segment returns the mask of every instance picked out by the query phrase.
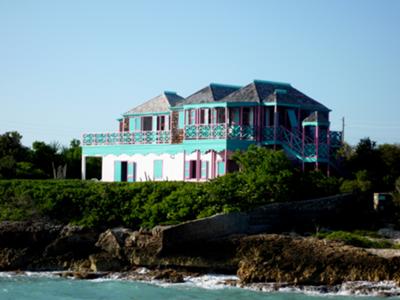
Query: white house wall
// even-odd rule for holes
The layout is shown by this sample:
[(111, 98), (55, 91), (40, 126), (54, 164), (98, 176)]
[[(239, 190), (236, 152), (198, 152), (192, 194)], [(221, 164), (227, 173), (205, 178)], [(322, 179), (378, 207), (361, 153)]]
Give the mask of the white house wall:
[[(197, 159), (197, 152), (189, 153), (181, 153), (173, 154), (160, 154), (162, 155), (153, 154), (141, 155), (143, 154), (127, 155), (108, 155), (103, 157), (102, 162), (102, 181), (106, 181), (110, 182), (114, 181), (114, 162), (119, 161), (136, 162), (136, 181), (146, 181), (150, 180), (161, 181), (180, 181), (184, 180), (184, 161), (195, 160)], [(162, 160), (163, 167), (162, 168), (162, 179), (154, 179), (154, 160)], [(207, 161), (209, 166), (207, 174), (208, 174), (207, 178), (212, 178), (211, 157), (211, 153), (206, 153), (204, 154), (200, 154), (200, 160)], [(217, 154), (216, 157), (216, 161), (220, 161), (223, 159), (221, 155)], [(196, 181), (196, 179), (191, 179), (191, 181)]]

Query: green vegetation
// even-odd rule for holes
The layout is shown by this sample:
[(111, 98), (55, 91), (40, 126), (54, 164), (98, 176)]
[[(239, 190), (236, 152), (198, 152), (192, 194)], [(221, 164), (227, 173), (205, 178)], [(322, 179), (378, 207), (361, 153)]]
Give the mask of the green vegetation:
[(378, 234), (374, 232), (360, 231), (349, 232), (343, 231), (334, 231), (332, 232), (321, 232), (315, 235), (319, 238), (323, 238), (325, 239), (339, 241), (352, 246), (366, 248), (378, 248), (382, 249), (387, 248), (396, 248), (396, 246), (390, 242), (381, 238)]
[[(160, 224), (171, 224), (224, 212), (245, 211), (267, 203), (283, 201), (298, 200), (311, 197), (328, 195), (338, 189), (338, 183), (327, 178), (322, 173), (301, 173), (292, 166), (283, 152), (252, 146), (244, 154), (236, 153), (234, 157), (242, 171), (226, 175), (206, 183), (168, 182), (106, 183), (91, 181), (69, 180), (0, 180), (0, 220), (16, 220), (38, 218), (49, 218), (65, 222), (72, 222), (88, 226), (112, 226), (121, 225), (133, 227), (145, 226), (150, 227)], [(310, 188), (317, 182), (323, 183), (315, 190)]]
[[(63, 178), (78, 179), (81, 175), (80, 171), (81, 161), (81, 149), (79, 140), (72, 140), (69, 147), (62, 147), (56, 143), (47, 144), (40, 141), (36, 141), (32, 144), (32, 148), (25, 147), (21, 143), (22, 136), (17, 132), (6, 132), (0, 136), (0, 179), (12, 179), (16, 178), (23, 179), (38, 179)], [(87, 163), (87, 170), (88, 178), (97, 177), (101, 168), (101, 161), (95, 158), (88, 158)]]
[[(73, 139), (69, 147), (61, 147), (54, 143), (34, 142), (31, 149), (21, 145), (21, 136), (16, 132), (8, 132), (0, 136), (0, 180), (0, 220), (18, 220), (40, 218), (48, 218), (66, 222), (72, 222), (88, 226), (112, 226), (121, 225), (133, 227), (151, 227), (158, 224), (171, 224), (224, 212), (245, 211), (268, 203), (300, 200), (321, 197), (343, 192), (355, 193), (366, 201), (371, 201), (371, 191), (394, 191), (397, 207), (400, 213), (400, 145), (382, 145), (378, 147), (375, 142), (364, 138), (355, 148), (345, 144), (336, 155), (341, 163), (341, 177), (333, 176), (329, 177), (318, 171), (302, 172), (290, 162), (284, 152), (271, 150), (262, 147), (250, 146), (246, 152), (237, 152), (233, 156), (241, 171), (228, 174), (206, 183), (164, 182), (129, 183), (103, 183), (90, 181), (70, 180), (80, 177), (81, 148), (79, 141)], [(95, 177), (95, 173), (100, 167), (100, 161), (88, 159), (87, 164), (88, 178)], [(50, 180), (50, 178), (67, 178), (68, 180)]]

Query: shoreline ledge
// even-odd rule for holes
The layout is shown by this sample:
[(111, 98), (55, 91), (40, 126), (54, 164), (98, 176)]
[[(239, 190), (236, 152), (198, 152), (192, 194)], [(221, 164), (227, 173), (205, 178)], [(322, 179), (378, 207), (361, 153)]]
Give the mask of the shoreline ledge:
[(101, 229), (88, 229), (77, 226), (53, 224), (48, 222), (0, 222), (0, 271), (67, 271), (72, 276), (90, 279), (101, 274), (105, 276), (111, 272), (125, 272), (147, 268), (153, 271), (152, 279), (174, 282), (182, 282), (183, 278), (189, 274), (196, 275), (215, 273), (224, 274), (237, 274), (240, 285), (267, 283), (286, 284), (298, 286), (307, 285), (321, 285), (332, 286), (351, 281), (368, 281), (372, 282), (389, 281), (400, 283), (400, 257), (395, 255), (384, 257), (373, 251), (345, 245), (341, 243), (303, 236), (278, 234), (236, 235), (208, 240), (195, 240), (179, 244), (175, 247), (165, 240), (164, 232), (171, 227), (157, 227), (152, 230), (133, 231), (127, 228)]

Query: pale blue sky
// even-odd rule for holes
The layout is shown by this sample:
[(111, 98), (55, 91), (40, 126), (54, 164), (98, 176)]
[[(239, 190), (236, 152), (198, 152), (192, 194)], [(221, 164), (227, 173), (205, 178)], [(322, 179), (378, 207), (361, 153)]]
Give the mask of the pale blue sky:
[(100, 132), (117, 130), (116, 118), (122, 113), (165, 90), (174, 90), (185, 97), (212, 82), (244, 85), (255, 79), (261, 79), (287, 82), (332, 109), (331, 118), (333, 130), (340, 129), (342, 115), (346, 118), (346, 140), (354, 145), (361, 138), (368, 136), (380, 143), (400, 141), (400, 1), (378, 0), (349, 0), (327, 1), (320, 0), (264, 1), (206, 0), (130, 1), (70, 0), (66, 1), (42, 0), (0, 0), (0, 133), (15, 129), (24, 136), (23, 143), (29, 147), (34, 140), (57, 141), (67, 145), (72, 138), (79, 138), (82, 132)]

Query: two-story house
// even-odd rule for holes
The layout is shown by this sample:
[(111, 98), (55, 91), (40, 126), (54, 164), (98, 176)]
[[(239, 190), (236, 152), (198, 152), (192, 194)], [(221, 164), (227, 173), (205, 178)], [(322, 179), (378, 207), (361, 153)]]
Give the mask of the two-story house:
[(102, 157), (102, 181), (126, 181), (130, 182), (154, 180), (205, 181), (235, 170), (237, 165), (229, 159), (235, 150), (245, 150), (252, 144), (283, 149), (290, 159), (300, 164), (303, 169), (314, 168), (329, 172), (332, 161), (332, 156), (341, 144), (341, 132), (330, 131), (329, 109), (286, 83), (255, 80), (246, 86), (235, 86), (213, 83), (185, 98), (173, 92), (168, 91), (124, 113), (118, 121), (118, 131), (113, 133), (84, 133), (82, 141), (82, 178), (85, 178), (86, 157), (93, 156)]

